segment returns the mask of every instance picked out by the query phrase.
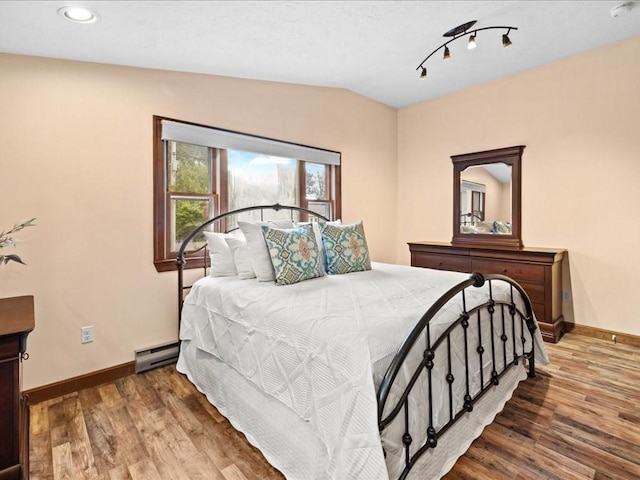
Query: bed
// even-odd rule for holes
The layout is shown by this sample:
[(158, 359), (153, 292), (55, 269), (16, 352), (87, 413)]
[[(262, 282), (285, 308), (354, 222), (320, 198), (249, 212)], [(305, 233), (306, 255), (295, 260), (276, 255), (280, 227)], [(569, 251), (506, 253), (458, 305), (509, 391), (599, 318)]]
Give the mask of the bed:
[[(180, 353), (177, 367), (264, 456), (289, 479), (385, 479), (407, 478), (440, 479), (502, 409), (521, 380), (535, 376), (535, 363), (548, 361), (529, 300), (521, 287), (505, 276), (456, 273), (372, 262), (360, 270), (330, 273), (313, 270), (310, 277), (295, 282), (295, 275), (276, 264), (275, 247), (267, 235), (300, 235), (317, 246), (324, 271), (335, 264), (335, 250), (341, 246), (326, 239), (333, 231), (353, 233), (352, 225), (339, 225), (312, 211), (296, 207), (273, 205), (246, 208), (216, 217), (195, 229), (178, 251), (180, 322)], [(259, 224), (275, 268), (275, 282), (242, 277), (242, 262), (236, 263), (236, 275), (205, 275), (190, 286), (185, 286), (185, 252), (190, 241), (208, 229), (227, 231), (237, 223), (229, 218), (260, 211), (260, 222), (238, 222)], [(292, 227), (264, 226), (266, 211), (288, 212)], [(216, 255), (203, 247), (203, 259), (215, 270)], [(367, 249), (363, 226), (359, 223), (363, 241), (355, 246), (359, 254)], [(241, 250), (231, 248), (239, 238), (224, 239), (233, 255)]]

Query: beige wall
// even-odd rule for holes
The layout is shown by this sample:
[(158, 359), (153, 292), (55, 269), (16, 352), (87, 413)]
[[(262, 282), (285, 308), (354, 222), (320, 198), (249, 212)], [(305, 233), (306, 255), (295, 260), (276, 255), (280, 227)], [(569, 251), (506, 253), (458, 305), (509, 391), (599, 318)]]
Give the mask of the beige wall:
[[(29, 338), (30, 359), (25, 364), (24, 388), (32, 388), (134, 360), (134, 350), (177, 339), (175, 273), (157, 273), (153, 265), (152, 232), (152, 118), (154, 114), (340, 151), (342, 155), (343, 219), (348, 222), (363, 219), (374, 260), (395, 262), (396, 111), (345, 90), (303, 86), (8, 55), (0, 55), (0, 230), (19, 220), (37, 216), (37, 227), (23, 230), (18, 237), (24, 241), (17, 251), (30, 265), (11, 264), (0, 267), (0, 297), (34, 294), (36, 299), (36, 328)], [(94, 325), (96, 342), (80, 345), (80, 326)]]
[(512, 185), (510, 181), (506, 183), (501, 183), (501, 189), (500, 198), (501, 204), (499, 208), (499, 214), (498, 218), (508, 221), (512, 218), (511, 213), (512, 199), (511, 195), (512, 191)]
[[(640, 225), (633, 217), (640, 208), (640, 136), (636, 130), (640, 111), (640, 37), (442, 98), (398, 111), (342, 90), (7, 55), (0, 55), (0, 230), (20, 219), (38, 216), (38, 226), (20, 232), (24, 242), (16, 251), (30, 264), (26, 267), (13, 264), (0, 267), (0, 297), (35, 294), (37, 326), (29, 338), (30, 360), (25, 363), (24, 387), (28, 389), (134, 360), (132, 351), (177, 338), (175, 273), (158, 274), (153, 267), (152, 224), (151, 116), (155, 114), (341, 151), (343, 162), (343, 220), (364, 220), (374, 261), (409, 263), (408, 240), (450, 241), (452, 233), (452, 155), (523, 144), (523, 241), (528, 246), (568, 248), (564, 281), (574, 300), (565, 304), (565, 318), (576, 323), (640, 335), (633, 302), (640, 277), (638, 240)], [(95, 325), (96, 342), (80, 345), (81, 325)]]
[(635, 217), (640, 208), (640, 134), (638, 130), (640, 109), (640, 36), (636, 38), (399, 111), (398, 118), (398, 262), (409, 263), (409, 252), (404, 242), (418, 240), (450, 241), (451, 237), (452, 170), (451, 155), (523, 144), (522, 189), (522, 223), (523, 241), (526, 246), (566, 248), (569, 253), (564, 272), (564, 288), (571, 292), (573, 301), (564, 303), (565, 319), (581, 324), (640, 336), (640, 324), (635, 306), (640, 277), (640, 223)]

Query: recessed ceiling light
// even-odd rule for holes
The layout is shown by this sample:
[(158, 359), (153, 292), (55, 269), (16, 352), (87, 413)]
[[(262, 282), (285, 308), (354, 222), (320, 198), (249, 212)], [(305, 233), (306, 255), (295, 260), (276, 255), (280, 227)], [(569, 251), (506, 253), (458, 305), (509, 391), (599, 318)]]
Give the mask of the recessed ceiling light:
[(58, 12), (61, 16), (67, 20), (77, 23), (92, 23), (96, 22), (98, 17), (96, 13), (86, 8), (82, 7), (70, 6), (59, 8)]

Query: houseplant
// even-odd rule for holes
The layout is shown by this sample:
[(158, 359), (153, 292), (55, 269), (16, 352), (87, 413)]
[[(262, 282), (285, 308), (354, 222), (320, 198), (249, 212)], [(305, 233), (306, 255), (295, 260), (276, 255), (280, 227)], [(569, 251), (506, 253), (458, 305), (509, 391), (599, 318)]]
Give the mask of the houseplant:
[[(33, 222), (37, 219), (33, 218), (20, 223), (15, 224), (13, 228), (6, 232), (0, 232), (0, 250), (11, 246), (15, 247), (18, 241), (11, 236), (13, 234), (29, 226), (36, 226)], [(26, 265), (18, 255), (14, 254), (10, 254), (4, 255), (0, 254), (0, 265), (6, 264), (12, 261)]]

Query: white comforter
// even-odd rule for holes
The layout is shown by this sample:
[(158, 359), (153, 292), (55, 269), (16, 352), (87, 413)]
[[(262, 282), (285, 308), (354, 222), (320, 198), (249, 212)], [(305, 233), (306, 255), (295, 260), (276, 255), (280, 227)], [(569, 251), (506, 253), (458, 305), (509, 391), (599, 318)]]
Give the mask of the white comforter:
[[(466, 274), (375, 263), (372, 271), (322, 277), (287, 286), (233, 278), (205, 278), (198, 281), (185, 300), (180, 338), (225, 362), (270, 396), (288, 407), (311, 426), (326, 449), (329, 463), (326, 467), (325, 478), (344, 479), (388, 479), (377, 421), (376, 389), (385, 370), (407, 334), (431, 304), (453, 285), (467, 278)], [(433, 323), (432, 339), (460, 314), (460, 307), (454, 305)], [(537, 334), (537, 360), (547, 361), (541, 340)], [(471, 296), (483, 296), (481, 290)], [(467, 296), (468, 305), (474, 300)]]

